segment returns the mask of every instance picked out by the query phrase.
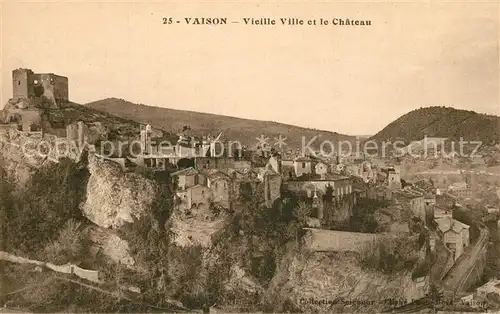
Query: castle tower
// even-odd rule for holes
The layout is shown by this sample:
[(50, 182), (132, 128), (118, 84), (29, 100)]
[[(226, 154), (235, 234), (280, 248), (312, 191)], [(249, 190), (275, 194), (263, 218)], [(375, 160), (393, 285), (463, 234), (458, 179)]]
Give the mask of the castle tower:
[(47, 100), (48, 100), (51, 106), (60, 108), (63, 104), (69, 102), (69, 97), (68, 78), (63, 76), (58, 75), (51, 73), (35, 73), (31, 70), (22, 68), (13, 70), (12, 74), (13, 92), (13, 98), (30, 98), (43, 96)]
[(35, 96), (33, 83), (34, 81), (34, 75), (33, 70), (20, 68), (13, 70), (12, 74), (13, 92), (13, 98), (27, 98)]

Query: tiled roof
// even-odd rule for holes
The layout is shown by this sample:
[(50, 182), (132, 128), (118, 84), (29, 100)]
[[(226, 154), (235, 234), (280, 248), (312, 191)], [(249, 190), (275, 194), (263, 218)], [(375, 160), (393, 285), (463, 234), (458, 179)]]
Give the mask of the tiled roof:
[(442, 218), (436, 220), (436, 221), (441, 232), (446, 232), (450, 230), (454, 231), (455, 233), (459, 233), (464, 229), (468, 229), (471, 227), (470, 226), (460, 222), (450, 217), (444, 217)]
[(229, 178), (228, 174), (225, 173), (225, 172), (215, 169), (211, 169), (209, 170), (200, 172), (212, 180), (219, 178), (225, 178), (225, 179)]
[(190, 168), (186, 168), (178, 171), (171, 174), (173, 176), (186, 174), (191, 173), (198, 173), (198, 171), (192, 167), (188, 167)]
[(294, 161), (301, 162), (311, 162), (311, 158), (303, 156), (299, 157), (298, 157), (294, 159)]
[(292, 179), (295, 181), (338, 181), (343, 180), (350, 179), (350, 177), (338, 175), (338, 174), (327, 173), (323, 175), (311, 174), (309, 174), (303, 175), (299, 177)]

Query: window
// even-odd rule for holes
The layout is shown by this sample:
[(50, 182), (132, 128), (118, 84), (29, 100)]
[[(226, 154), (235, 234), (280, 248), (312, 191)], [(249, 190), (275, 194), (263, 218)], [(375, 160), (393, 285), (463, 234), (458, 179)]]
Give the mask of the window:
[(306, 163), (304, 162), (302, 162), (302, 168), (305, 168), (306, 167)]
[(21, 85), (21, 81), (19, 79), (18, 84), (19, 85)]

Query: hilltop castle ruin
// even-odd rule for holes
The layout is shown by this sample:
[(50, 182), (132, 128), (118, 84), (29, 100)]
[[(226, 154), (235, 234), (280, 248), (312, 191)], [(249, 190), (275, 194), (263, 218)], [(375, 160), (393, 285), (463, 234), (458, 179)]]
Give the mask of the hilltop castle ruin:
[(31, 99), (37, 97), (43, 97), (50, 102), (52, 106), (59, 107), (64, 103), (69, 101), (69, 91), (68, 78), (63, 76), (58, 75), (51, 73), (35, 73), (29, 69), (20, 68), (13, 70), (12, 74), (13, 88), (13, 98), (22, 99)]

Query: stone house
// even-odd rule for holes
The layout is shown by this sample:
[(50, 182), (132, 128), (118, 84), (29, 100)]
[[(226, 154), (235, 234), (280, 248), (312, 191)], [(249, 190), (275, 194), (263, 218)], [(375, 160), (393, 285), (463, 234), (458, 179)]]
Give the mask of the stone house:
[(278, 172), (281, 174), (283, 179), (286, 180), (295, 177), (295, 170), (294, 163), (293, 159), (282, 159), (280, 168)]
[(223, 172), (216, 170), (212, 170), (203, 173), (207, 179), (207, 187), (210, 188), (212, 195), (212, 200), (213, 202), (222, 206), (225, 208), (230, 208), (231, 192), (231, 181), (229, 176)]
[(327, 174), (328, 172), (328, 165), (325, 163), (321, 161), (314, 163), (314, 173), (318, 175), (323, 176)]
[(443, 243), (453, 252), (455, 261), (462, 255), (466, 247), (470, 245), (469, 230), (471, 227), (450, 217), (444, 217), (436, 220), (438, 227), (443, 239)]
[(177, 190), (185, 190), (188, 188), (198, 185), (206, 185), (206, 177), (195, 169), (191, 167), (184, 169), (180, 170), (171, 174), (171, 176), (177, 180)]
[[(326, 219), (344, 221), (352, 216), (352, 209), (356, 203), (356, 197), (352, 187), (352, 180), (348, 177), (328, 173), (323, 176), (319, 175), (311, 175), (293, 179), (286, 182), (284, 187), (288, 190), (297, 194), (303, 198), (312, 200), (315, 211), (312, 216), (321, 220)], [(326, 204), (323, 202), (328, 188), (332, 188), (332, 192), (331, 208), (326, 209)], [(334, 212), (327, 212), (332, 209)]]
[(295, 159), (294, 159), (293, 163), (294, 171), (294, 176), (299, 177), (305, 174), (311, 174), (312, 172), (312, 161), (310, 158), (306, 157), (299, 157)]
[(389, 167), (383, 168), (382, 167), (381, 172), (384, 176), (384, 184), (393, 190), (402, 188), (401, 181), (400, 172), (400, 168), (397, 166), (391, 166)]
[(231, 202), (239, 199), (240, 195), (241, 184), (242, 182), (246, 182), (248, 178), (247, 173), (249, 172), (244, 172), (236, 169), (232, 169), (231, 168), (227, 169), (221, 170), (223, 172), (227, 175), (230, 180), (229, 183), (229, 195)]
[[(196, 158), (195, 159), (195, 167), (197, 170), (210, 169), (218, 169), (218, 170), (230, 168), (235, 168), (235, 159), (231, 157), (198, 157)], [(245, 164), (243, 164), (239, 163), (239, 166), (245, 166)]]
[(196, 185), (187, 188), (183, 191), (177, 193), (179, 200), (179, 208), (183, 210), (200, 209), (208, 209), (213, 198), (211, 189), (209, 187), (202, 185)]
[(469, 185), (465, 182), (458, 182), (448, 187), (448, 192), (460, 198), (467, 198), (471, 197), (472, 193), (472, 192)]
[(264, 195), (265, 203), (267, 207), (271, 207), (274, 202), (281, 197), (281, 190), (282, 178), (280, 174), (270, 169), (268, 169), (264, 174), (263, 180), (264, 188)]
[(414, 216), (418, 217), (425, 222), (428, 218), (433, 216), (427, 213), (423, 194), (410, 188), (404, 190), (398, 191), (394, 191), (393, 196), (394, 199), (405, 208), (411, 210)]
[(258, 185), (263, 193), (264, 197), (264, 202), (266, 207), (271, 207), (275, 200), (281, 197), (281, 189), (282, 179), (281, 174), (277, 173), (270, 165), (266, 167), (260, 167), (252, 169), (249, 173), (249, 178), (258, 181)]

